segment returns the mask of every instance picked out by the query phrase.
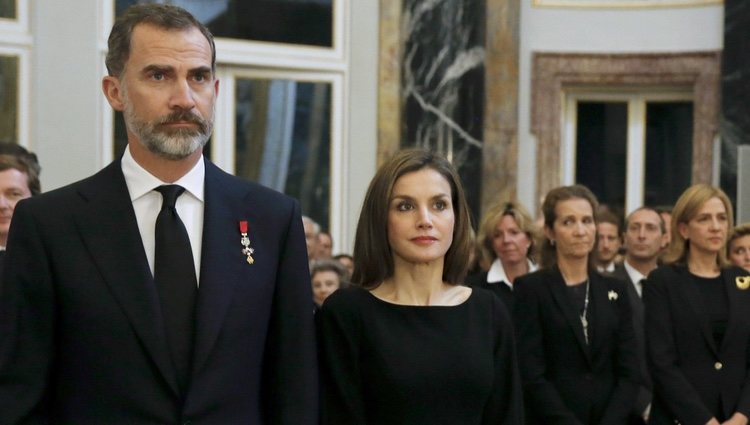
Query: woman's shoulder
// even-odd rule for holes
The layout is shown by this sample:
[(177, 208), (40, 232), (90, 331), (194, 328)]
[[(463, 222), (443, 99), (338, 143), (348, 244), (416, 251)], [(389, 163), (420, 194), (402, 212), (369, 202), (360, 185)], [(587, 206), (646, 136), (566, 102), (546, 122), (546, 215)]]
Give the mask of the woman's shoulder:
[(740, 267), (734, 265), (730, 265), (722, 269), (722, 273), (724, 273), (731, 277), (750, 277), (750, 272)]
[(495, 294), (491, 290), (477, 287), (473, 288), (470, 296), (466, 301), (466, 306), (474, 312), (469, 315), (472, 317), (492, 317), (495, 324), (501, 324), (503, 328), (504, 326), (511, 323), (511, 314), (507, 305)]
[(350, 287), (341, 288), (332, 293), (325, 301), (322, 306), (320, 311), (324, 313), (332, 312), (339, 313), (354, 313), (358, 311), (367, 303), (371, 301), (372, 295), (366, 290), (357, 286), (348, 286)]
[(530, 288), (547, 285), (550, 280), (558, 279), (559, 274), (554, 267), (547, 267), (545, 268), (541, 268), (535, 271), (516, 278), (514, 285), (514, 291), (524, 287)]
[(597, 284), (602, 284), (606, 286), (611, 289), (620, 290), (626, 289), (626, 282), (610, 274), (602, 273), (596, 271), (590, 272), (590, 279)]
[(655, 269), (649, 273), (647, 280), (650, 282), (655, 281), (662, 281), (666, 280), (668, 281), (675, 277), (687, 272), (687, 267), (682, 264), (664, 264), (659, 266)]

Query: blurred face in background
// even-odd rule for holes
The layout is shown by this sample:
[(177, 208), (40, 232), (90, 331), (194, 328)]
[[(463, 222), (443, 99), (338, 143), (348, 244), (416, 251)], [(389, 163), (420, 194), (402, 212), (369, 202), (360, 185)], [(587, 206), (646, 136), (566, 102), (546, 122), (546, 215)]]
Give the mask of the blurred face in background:
[(332, 254), (332, 239), (330, 234), (324, 232), (318, 233), (317, 242), (317, 248), (316, 259), (326, 259), (331, 258)]
[(517, 224), (515, 218), (511, 215), (507, 214), (502, 216), (493, 233), (492, 246), (496, 256), (505, 265), (515, 264), (526, 261), (528, 251), (531, 245), (531, 241), (529, 237)]
[(606, 265), (613, 261), (618, 253), (621, 245), (621, 241), (617, 226), (611, 223), (605, 222), (597, 223), (597, 257), (599, 262)]
[(329, 296), (340, 287), (340, 279), (338, 274), (334, 271), (322, 270), (324, 271), (319, 271), (314, 274), (311, 279), (312, 283), (313, 297), (313, 302), (319, 306), (322, 305), (326, 298)]
[(14, 168), (10, 168), (0, 172), (0, 245), (5, 246), (7, 242), (7, 238), (12, 216), (17, 202), (31, 196), (31, 192), (28, 185), (28, 176), (23, 172)]
[(661, 221), (659, 214), (652, 210), (646, 209), (635, 211), (630, 215), (624, 237), (624, 241), (626, 249), (626, 257), (629, 259), (643, 262), (655, 260), (660, 253), (666, 234), (662, 232)]
[(729, 260), (735, 265), (744, 269), (750, 272), (750, 235), (744, 235), (746, 236), (741, 236), (734, 239), (730, 242), (728, 253)]
[(354, 266), (353, 259), (346, 256), (342, 256), (336, 259), (343, 267), (344, 267), (347, 272), (349, 278), (351, 278), (353, 272)]

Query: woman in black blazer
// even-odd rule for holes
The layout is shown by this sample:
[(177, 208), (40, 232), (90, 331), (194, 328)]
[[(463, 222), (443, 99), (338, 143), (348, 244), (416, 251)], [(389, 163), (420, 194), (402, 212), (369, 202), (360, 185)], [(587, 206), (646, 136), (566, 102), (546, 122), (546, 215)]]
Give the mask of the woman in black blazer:
[(596, 239), (595, 211), (597, 206), (596, 198), (586, 187), (577, 185), (553, 189), (547, 195), (543, 204), (545, 241), (542, 262), (546, 267), (534, 273), (518, 278), (514, 290), (514, 322), (517, 331), (518, 351), (528, 415), (528, 423), (549, 425), (556, 424), (576, 425), (625, 424), (635, 399), (639, 374), (627, 290), (623, 283), (613, 278), (602, 276), (592, 270), (589, 258)]
[(728, 232), (732, 225), (732, 205), (721, 189), (706, 185), (695, 185), (686, 190), (678, 200), (672, 214), (672, 241), (664, 259), (666, 264), (651, 273), (644, 287), (645, 318), (647, 350), (654, 386), (654, 397), (649, 424), (671, 424), (680, 423), (690, 425), (746, 424), (750, 410), (750, 377), (747, 370), (750, 357), (750, 277), (748, 272), (736, 267), (726, 268), (725, 247)]

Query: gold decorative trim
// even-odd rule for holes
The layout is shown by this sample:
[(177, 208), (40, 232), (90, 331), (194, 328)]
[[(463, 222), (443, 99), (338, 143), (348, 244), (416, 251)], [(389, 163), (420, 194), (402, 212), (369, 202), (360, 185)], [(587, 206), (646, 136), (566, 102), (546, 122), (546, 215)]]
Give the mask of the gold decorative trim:
[(601, 9), (620, 8), (657, 8), (680, 7), (694, 7), (714, 5), (721, 5), (725, 2), (722, 0), (532, 0), (532, 7), (538, 7), (561, 8), (597, 8)]

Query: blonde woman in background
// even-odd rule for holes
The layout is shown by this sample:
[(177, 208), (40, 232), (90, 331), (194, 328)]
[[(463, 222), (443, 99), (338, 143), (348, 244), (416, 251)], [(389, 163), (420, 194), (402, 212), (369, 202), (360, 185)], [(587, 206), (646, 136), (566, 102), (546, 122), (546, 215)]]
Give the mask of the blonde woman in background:
[(664, 259), (665, 264), (650, 273), (644, 286), (645, 322), (647, 352), (654, 388), (654, 394), (649, 424), (664, 425), (677, 423), (692, 425), (746, 424), (750, 410), (750, 369), (748, 363), (750, 351), (750, 277), (746, 270), (729, 266), (725, 256), (727, 235), (732, 226), (732, 205), (724, 192), (713, 186), (699, 184), (688, 188), (679, 198), (672, 213), (670, 245)]
[(490, 208), (483, 219), (477, 240), (483, 262), (489, 265), (489, 270), (468, 276), (466, 280), (468, 286), (488, 289), (501, 298), (508, 308), (512, 310), (512, 295), (513, 285), (517, 277), (536, 271), (537, 267), (535, 261), (537, 232), (535, 224), (526, 210), (516, 202), (502, 202)]

